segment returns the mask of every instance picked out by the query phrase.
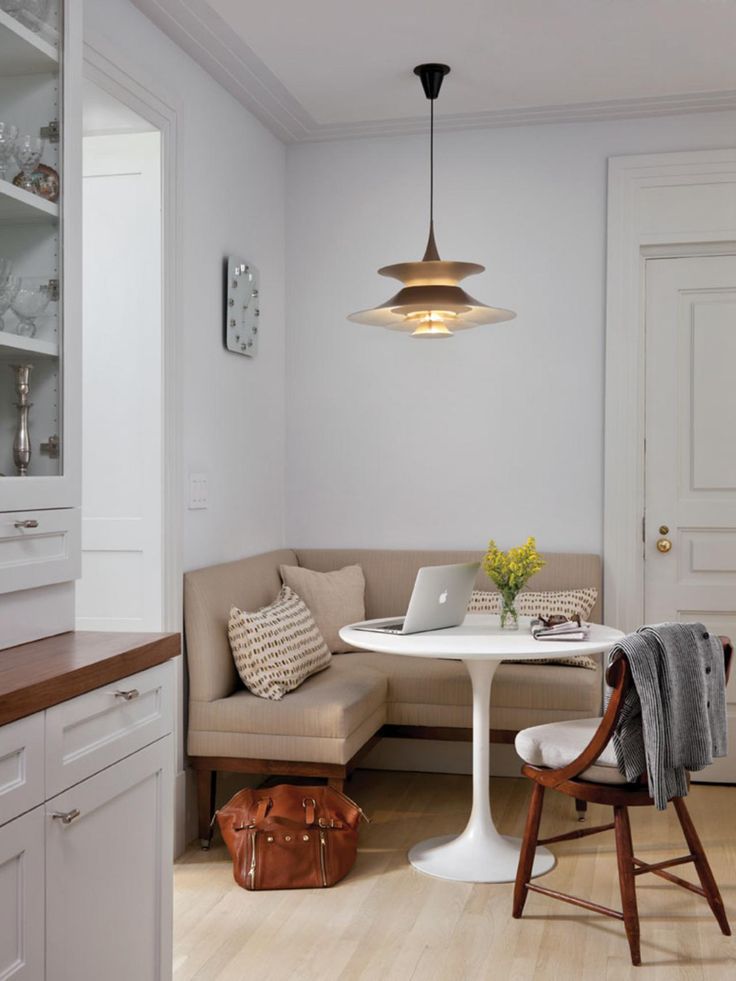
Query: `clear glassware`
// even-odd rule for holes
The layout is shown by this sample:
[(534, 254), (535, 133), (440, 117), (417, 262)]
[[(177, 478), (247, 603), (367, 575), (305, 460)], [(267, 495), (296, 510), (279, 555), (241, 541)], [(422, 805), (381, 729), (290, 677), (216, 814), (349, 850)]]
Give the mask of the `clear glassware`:
[(18, 319), (17, 334), (35, 338), (37, 331), (37, 320), (44, 312), (51, 301), (48, 283), (38, 278), (22, 278), (19, 287), (11, 301), (11, 307)]
[(37, 33), (41, 33), (46, 23), (49, 11), (49, 0), (0, 0), (0, 7), (26, 26)]
[(6, 173), (8, 164), (14, 156), (15, 152), (18, 133), (17, 127), (8, 123), (0, 121), (0, 180), (6, 180)]
[(34, 191), (32, 176), (42, 156), (45, 144), (43, 139), (26, 134), (17, 140), (14, 153), (15, 158), (22, 172), (21, 188), (30, 192)]
[(8, 280), (12, 271), (13, 266), (11, 260), (0, 256), (0, 288), (4, 287)]
[(4, 284), (0, 284), (0, 330), (4, 330), (4, 315), (10, 307), (20, 287), (20, 278), (14, 275), (9, 274)]

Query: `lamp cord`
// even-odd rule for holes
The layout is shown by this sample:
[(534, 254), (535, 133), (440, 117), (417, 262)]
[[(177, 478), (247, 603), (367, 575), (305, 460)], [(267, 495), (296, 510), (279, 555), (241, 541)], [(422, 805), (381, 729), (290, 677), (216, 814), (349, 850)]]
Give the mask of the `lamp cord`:
[(434, 180), (434, 100), (430, 98), (430, 228), (433, 223), (433, 202)]

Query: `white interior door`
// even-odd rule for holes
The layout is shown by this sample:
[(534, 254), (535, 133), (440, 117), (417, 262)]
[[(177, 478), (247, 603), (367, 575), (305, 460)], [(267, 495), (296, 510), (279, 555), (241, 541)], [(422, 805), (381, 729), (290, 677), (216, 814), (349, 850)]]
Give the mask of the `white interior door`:
[[(706, 256), (687, 258), (649, 260), (646, 265), (646, 501), (645, 542), (645, 620), (650, 623), (672, 620), (704, 622), (710, 632), (736, 637), (736, 256)], [(731, 753), (701, 774), (704, 780), (736, 782), (736, 666), (728, 688)]]
[(157, 630), (162, 626), (162, 472), (161, 185), (160, 136), (159, 132), (86, 137), (84, 141), (84, 191), (83, 468), (82, 577), (77, 588), (77, 625), (78, 629)]

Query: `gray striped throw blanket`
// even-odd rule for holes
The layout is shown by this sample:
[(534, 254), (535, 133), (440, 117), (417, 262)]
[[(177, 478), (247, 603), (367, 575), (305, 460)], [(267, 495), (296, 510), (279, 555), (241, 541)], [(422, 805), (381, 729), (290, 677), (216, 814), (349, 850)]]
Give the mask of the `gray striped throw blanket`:
[(657, 809), (665, 809), (670, 798), (687, 795), (687, 772), (700, 770), (727, 753), (727, 728), (723, 648), (719, 638), (710, 634), (701, 623), (664, 623), (653, 626), (645, 626), (623, 638), (609, 654), (612, 659), (618, 651), (625, 654), (629, 661), (633, 683), (627, 693), (613, 740), (618, 767), (629, 781), (635, 781), (645, 773)]

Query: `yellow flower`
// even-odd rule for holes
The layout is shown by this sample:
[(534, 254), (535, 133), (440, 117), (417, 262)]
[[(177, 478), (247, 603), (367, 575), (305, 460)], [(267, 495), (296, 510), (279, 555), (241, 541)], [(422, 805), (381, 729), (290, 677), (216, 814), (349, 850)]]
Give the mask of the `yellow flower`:
[(525, 544), (513, 547), (505, 553), (500, 550), (492, 538), (489, 542), (487, 552), (482, 564), (486, 574), (497, 586), (502, 593), (509, 594), (512, 598), (519, 592), (532, 576), (546, 564), (543, 558), (537, 551), (535, 538), (530, 535)]

